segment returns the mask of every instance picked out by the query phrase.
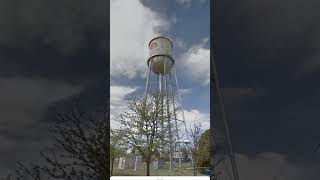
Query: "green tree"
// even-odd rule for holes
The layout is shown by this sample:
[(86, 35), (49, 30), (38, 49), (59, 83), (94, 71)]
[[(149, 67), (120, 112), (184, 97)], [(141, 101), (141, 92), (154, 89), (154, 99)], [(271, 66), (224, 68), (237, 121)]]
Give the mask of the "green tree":
[(203, 132), (202, 127), (202, 125), (200, 121), (194, 121), (191, 126), (189, 130), (190, 132), (189, 137), (190, 135), (191, 141), (191, 145), (190, 147), (192, 155), (193, 162), (193, 166), (194, 176), (195, 176), (197, 172), (198, 164), (196, 163), (198, 160), (200, 144), (200, 140), (202, 132)]
[(159, 154), (159, 149), (164, 148), (168, 141), (167, 133), (163, 131), (167, 128), (162, 128), (163, 123), (165, 119), (168, 115), (166, 111), (163, 111), (163, 95), (160, 93), (154, 93), (146, 99), (142, 98), (132, 97), (129, 101), (127, 105), (127, 110), (125, 110), (119, 114), (115, 115), (115, 120), (119, 123), (120, 127), (115, 130), (120, 136), (123, 142), (127, 144), (129, 148), (137, 150), (137, 153), (142, 157), (146, 164), (147, 169), (146, 174), (148, 177), (150, 174), (150, 164), (153, 158), (157, 157)]
[(196, 163), (198, 167), (210, 167), (210, 129), (208, 129), (203, 133), (202, 133), (199, 141), (199, 145), (198, 154), (197, 158)]
[(113, 175), (113, 168), (115, 160), (115, 159), (126, 155), (126, 151), (127, 149), (121, 143), (121, 137), (115, 133), (115, 132), (111, 130), (110, 145), (110, 152), (111, 170), (111, 175)]

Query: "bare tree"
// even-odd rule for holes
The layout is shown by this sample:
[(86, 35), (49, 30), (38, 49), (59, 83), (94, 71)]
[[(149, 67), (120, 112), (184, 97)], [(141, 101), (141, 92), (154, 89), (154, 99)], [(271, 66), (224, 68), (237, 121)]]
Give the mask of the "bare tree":
[(77, 101), (75, 101), (70, 111), (63, 113), (58, 113), (57, 118), (50, 126), (54, 137), (55, 143), (50, 151), (43, 152), (41, 153), (44, 163), (41, 165), (36, 165), (34, 164), (27, 166), (19, 162), (16, 172), (17, 179), (48, 180), (64, 179), (67, 180), (88, 180), (90, 179), (105, 180), (109, 179), (109, 173), (110, 169), (109, 160), (109, 151), (108, 153), (110, 133), (109, 132), (109, 114), (105, 108), (93, 112), (89, 111), (82, 111), (79, 106)]
[(202, 127), (202, 125), (200, 121), (193, 121), (193, 123), (192, 123), (189, 131), (191, 142), (191, 150), (193, 162), (193, 165), (194, 177), (197, 173), (197, 162), (199, 146), (200, 139), (203, 132)]
[(121, 113), (115, 116), (115, 120), (121, 125), (116, 131), (121, 136), (123, 141), (131, 148), (138, 151), (136, 152), (141, 155), (145, 162), (147, 167), (146, 175), (149, 176), (150, 174), (150, 164), (153, 158), (157, 157), (159, 154), (159, 150), (164, 148), (168, 141), (167, 133), (163, 131), (162, 126), (166, 117), (169, 117), (163, 109), (163, 95), (160, 93), (153, 93), (147, 100), (143, 98), (132, 97), (127, 105), (127, 109)]

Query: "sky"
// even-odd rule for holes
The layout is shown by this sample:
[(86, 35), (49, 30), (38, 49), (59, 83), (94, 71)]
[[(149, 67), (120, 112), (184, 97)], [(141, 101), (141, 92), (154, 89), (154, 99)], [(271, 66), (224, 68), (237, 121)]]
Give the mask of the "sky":
[[(261, 0), (226, 0), (224, 1), (215, 1), (212, 16), (214, 22), (211, 27), (211, 47), (215, 52), (215, 59), (222, 88), (224, 88), (225, 106), (231, 126), (234, 150), (238, 157), (239, 174), (241, 179), (257, 179), (261, 180), (274, 179), (297, 180), (314, 180), (319, 179), (320, 152), (314, 152), (320, 138), (319, 104), (320, 100), (320, 55), (320, 25), (320, 17), (318, 11), (320, 5), (318, 1), (276, 0), (265, 1)], [(213, 118), (214, 124), (218, 120)]]
[[(210, 25), (210, 2), (205, 0), (199, 1), (188, 1), (182, 0), (171, 1), (167, 0), (163, 1), (158, 1), (146, 0), (142, 1), (136, 0), (129, 1), (125, 0), (112, 0), (110, 3), (110, 55), (111, 109), (111, 114), (118, 113), (124, 109), (129, 96), (134, 95), (143, 96), (148, 68), (146, 63), (148, 58), (148, 44), (152, 38), (162, 35), (172, 39), (174, 47), (173, 51), (179, 84), (181, 92), (184, 111), (187, 127), (189, 127), (193, 121), (201, 121), (204, 130), (210, 128)], [(157, 81), (156, 75), (152, 73), (150, 83), (149, 91), (156, 90)], [(113, 120), (110, 127), (114, 128), (119, 127)]]
[(108, 70), (109, 49), (108, 44), (108, 14), (105, 1), (96, 1), (74, 0), (69, 1), (59, 0), (52, 1), (46, 0), (20, 1), (12, 0), (1, 0), (0, 5), (0, 132), (0, 177), (14, 171), (17, 161), (27, 163), (40, 161), (40, 151), (51, 145), (52, 141), (48, 132), (48, 122), (52, 120), (57, 108), (61, 108), (70, 102), (73, 97), (82, 95), (82, 104), (93, 107), (104, 99), (104, 87)]
[[(155, 31), (159, 31), (175, 40), (175, 59), (180, 62), (178, 77), (182, 89), (193, 89), (191, 93), (200, 97), (193, 100), (187, 90), (182, 98), (188, 112), (196, 108), (195, 114), (207, 116), (211, 111), (203, 99), (209, 99), (205, 92), (208, 87), (206, 83), (208, 66), (203, 66), (188, 59), (188, 50), (194, 46), (200, 48), (196, 57), (200, 59), (207, 56), (209, 47), (213, 50), (225, 101), (228, 118), (231, 123), (233, 143), (241, 179), (252, 180), (268, 180), (272, 179), (285, 180), (319, 180), (320, 152), (313, 151), (320, 142), (319, 124), (320, 80), (320, 17), (318, 12), (320, 5), (320, 1), (274, 0), (265, 1), (259, 0), (238, 0), (211, 1), (211, 30), (209, 27), (208, 2), (184, 0), (176, 1), (140, 1), (128, 0), (131, 6), (125, 11), (136, 15), (118, 16), (124, 18), (113, 27), (128, 26), (120, 22), (143, 25), (117, 29), (120, 36), (125, 35), (122, 31), (132, 32), (136, 36), (119, 38), (118, 47), (135, 41), (131, 49), (120, 48), (121, 52), (132, 52), (129, 57), (132, 61), (126, 62), (117, 57), (118, 67), (110, 63), (112, 102), (121, 106), (124, 96), (137, 90), (142, 93), (147, 51), (146, 45), (153, 36)], [(86, 100), (85, 105), (93, 108), (103, 100), (106, 73), (109, 69), (109, 51), (112, 58), (125, 54), (109, 49), (108, 41), (112, 42), (118, 36), (109, 37), (109, 26), (108, 7), (104, 1), (65, 0), (35, 0), (31, 1), (3, 0), (0, 3), (0, 168), (0, 176), (5, 175), (14, 169), (17, 161), (28, 162), (36, 162), (40, 160), (39, 151), (52, 142), (47, 127), (56, 107), (61, 107), (73, 97), (80, 95)], [(189, 63), (201, 73), (195, 75), (187, 68)], [(227, 179), (227, 172), (223, 167), (221, 178)], [(130, 66), (132, 71), (121, 69), (123, 64)], [(213, 117), (210, 124), (218, 124), (218, 118)], [(210, 32), (210, 40), (204, 43)], [(194, 90), (193, 84), (197, 84), (198, 89)]]

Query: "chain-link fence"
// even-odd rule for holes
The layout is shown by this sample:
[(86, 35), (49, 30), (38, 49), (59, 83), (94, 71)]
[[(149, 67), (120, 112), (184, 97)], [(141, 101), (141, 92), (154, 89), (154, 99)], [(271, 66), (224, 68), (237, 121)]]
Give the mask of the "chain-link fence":
[[(153, 161), (150, 165), (150, 175), (153, 176), (192, 176), (194, 175), (194, 171), (193, 166), (191, 162), (185, 161), (181, 162), (177, 161), (172, 162), (171, 169), (170, 166), (170, 162), (166, 161)], [(116, 176), (143, 176), (147, 174), (147, 166), (145, 162), (143, 162), (141, 158), (136, 159), (135, 157), (128, 157), (124, 158), (119, 158), (115, 160), (113, 167), (113, 175)], [(196, 170), (196, 174), (197, 176), (206, 175), (210, 175), (211, 171), (209, 167), (197, 167)]]

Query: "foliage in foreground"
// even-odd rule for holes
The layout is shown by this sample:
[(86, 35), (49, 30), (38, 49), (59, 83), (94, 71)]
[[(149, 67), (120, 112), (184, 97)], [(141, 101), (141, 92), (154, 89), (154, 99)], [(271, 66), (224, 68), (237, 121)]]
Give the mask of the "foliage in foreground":
[(121, 142), (121, 137), (113, 131), (111, 129), (110, 146), (110, 155), (111, 175), (112, 177), (113, 173), (115, 159), (126, 155), (126, 152), (127, 148)]
[(109, 145), (109, 112), (103, 109), (104, 110), (93, 112), (83, 111), (79, 108), (78, 103), (74, 103), (73, 106), (69, 112), (61, 113), (57, 114), (57, 119), (52, 123), (50, 128), (53, 134), (55, 142), (50, 151), (42, 152), (41, 155), (44, 163), (27, 165), (19, 163), (16, 172), (13, 176), (8, 176), (6, 180), (14, 179), (19, 180), (71, 180), (105, 180), (109, 179), (109, 173), (110, 169), (109, 162), (109, 155), (108, 151)]
[[(210, 128), (203, 133), (201, 135), (199, 142), (198, 157), (196, 163), (198, 167), (210, 167)], [(202, 172), (204, 170), (202, 169), (199, 171)]]
[(150, 164), (154, 158), (159, 158), (160, 154), (159, 153), (161, 149), (165, 148), (168, 143), (170, 139), (168, 136), (168, 129), (165, 122), (168, 116), (172, 116), (174, 114), (168, 114), (168, 112), (163, 110), (163, 101), (164, 95), (158, 92), (153, 94), (147, 98), (140, 98), (132, 97), (127, 105), (127, 110), (126, 110), (115, 116), (115, 120), (120, 124), (119, 128), (114, 131), (121, 137), (121, 141), (126, 144), (129, 148), (134, 150), (136, 153), (142, 157), (146, 164), (146, 175), (149, 176), (150, 174)]

